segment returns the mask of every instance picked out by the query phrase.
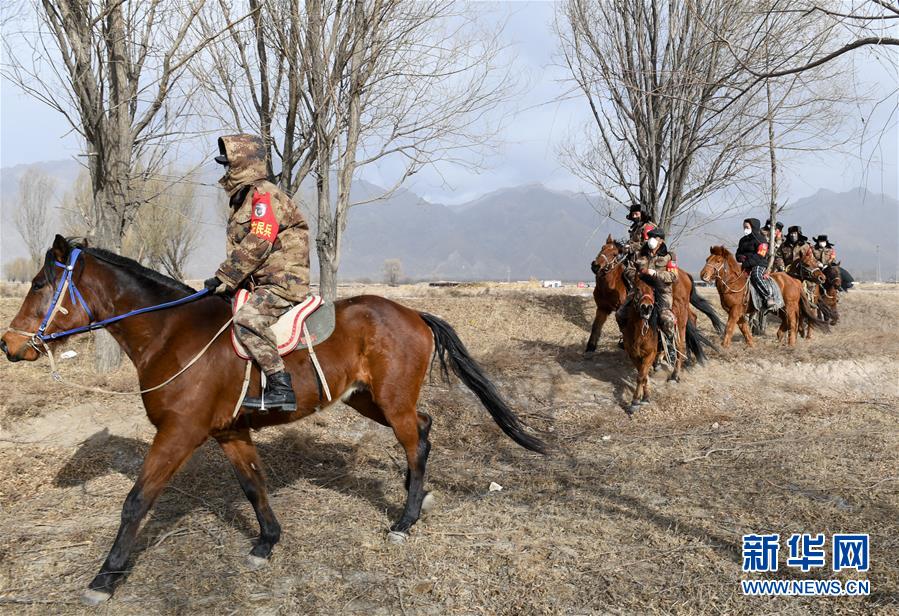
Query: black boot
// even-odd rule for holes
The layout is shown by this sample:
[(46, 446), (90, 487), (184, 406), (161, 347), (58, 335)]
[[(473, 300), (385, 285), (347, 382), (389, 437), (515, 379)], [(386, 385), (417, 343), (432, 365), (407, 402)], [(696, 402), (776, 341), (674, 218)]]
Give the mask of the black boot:
[(261, 397), (247, 397), (244, 401), (243, 406), (249, 409), (263, 412), (276, 409), (282, 412), (294, 412), (297, 407), (295, 394), (293, 390), (290, 374), (285, 371), (280, 371), (267, 377), (265, 389)]

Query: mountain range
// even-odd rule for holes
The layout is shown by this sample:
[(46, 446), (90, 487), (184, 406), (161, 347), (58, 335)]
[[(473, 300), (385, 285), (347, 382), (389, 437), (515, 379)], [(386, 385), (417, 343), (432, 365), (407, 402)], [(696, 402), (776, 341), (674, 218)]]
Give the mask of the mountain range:
[[(409, 190), (400, 190), (384, 200), (351, 208), (340, 267), (340, 278), (380, 280), (385, 259), (400, 259), (404, 275), (410, 279), (506, 280), (539, 279), (590, 280), (589, 264), (608, 235), (624, 237), (623, 210), (616, 221), (605, 216), (606, 206), (598, 197), (548, 189), (538, 183), (501, 189), (464, 204), (448, 205), (428, 202)], [(874, 279), (879, 258), (881, 279), (895, 279), (899, 260), (899, 203), (895, 198), (859, 188), (839, 193), (823, 190), (792, 203), (779, 217), (787, 224), (800, 224), (807, 236), (827, 233), (845, 267), (859, 279)], [(710, 245), (723, 243), (733, 248), (740, 236), (742, 218), (750, 214), (764, 220), (766, 213), (761, 207), (759, 211), (730, 213), (724, 217), (696, 215), (696, 231), (680, 233), (673, 245), (681, 267), (695, 273), (702, 267)], [(198, 186), (201, 231), (198, 246), (187, 268), (189, 276), (208, 277), (223, 256), (222, 198), (212, 176)], [(24, 247), (12, 223), (18, 184), (25, 165), (0, 169), (0, 262), (24, 255)], [(34, 164), (57, 179), (59, 187), (69, 187), (80, 170), (75, 161), (55, 161)], [(360, 180), (352, 186), (355, 200), (381, 194), (380, 188)], [(301, 199), (301, 208), (314, 226), (308, 203)]]

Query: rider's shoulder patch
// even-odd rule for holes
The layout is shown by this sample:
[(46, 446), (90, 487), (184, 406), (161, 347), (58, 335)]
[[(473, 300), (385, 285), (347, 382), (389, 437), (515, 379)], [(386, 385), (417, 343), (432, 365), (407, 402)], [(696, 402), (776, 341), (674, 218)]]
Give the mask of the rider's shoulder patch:
[(272, 243), (274, 243), (278, 233), (278, 223), (271, 202), (271, 193), (265, 192), (255, 192), (252, 199), (252, 212), (250, 232), (260, 238)]
[(678, 268), (676, 261), (673, 259), (666, 264), (666, 269), (669, 271), (676, 271)]
[(759, 243), (758, 249), (757, 250), (757, 254), (763, 257), (767, 255), (768, 251), (768, 244), (766, 243)]

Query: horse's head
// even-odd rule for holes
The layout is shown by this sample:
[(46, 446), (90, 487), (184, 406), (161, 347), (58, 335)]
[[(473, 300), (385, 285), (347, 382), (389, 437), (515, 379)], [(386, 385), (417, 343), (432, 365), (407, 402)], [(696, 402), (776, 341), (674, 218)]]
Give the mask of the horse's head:
[(842, 289), (843, 284), (841, 271), (839, 266), (831, 265), (824, 268), (824, 273), (827, 281), (825, 287), (828, 289), (834, 289), (838, 290)]
[(802, 278), (813, 281), (822, 285), (826, 283), (826, 276), (822, 268), (815, 257), (811, 248), (807, 246), (801, 253), (800, 263), (802, 271)]
[(710, 256), (707, 258), (706, 263), (700, 273), (700, 278), (705, 282), (710, 283), (720, 276), (721, 271), (727, 266), (727, 259), (725, 253), (726, 249), (722, 246), (714, 246), (710, 248)]
[(591, 269), (594, 274), (600, 275), (608, 272), (621, 263), (623, 252), (623, 246), (613, 239), (610, 233), (607, 238), (606, 242), (595, 259), (591, 263)]
[(641, 276), (636, 276), (636, 290), (639, 297), (637, 304), (638, 313), (643, 320), (648, 321), (652, 315), (655, 304), (655, 287), (647, 281)]
[[(35, 361), (40, 355), (35, 336), (43, 326), (45, 334), (87, 325), (90, 319), (76, 290), (84, 272), (86, 260), (74, 251), (72, 246), (63, 236), (57, 235), (51, 247), (47, 252), (43, 266), (35, 276), (19, 310), (0, 340), (0, 349), (10, 361)], [(66, 272), (71, 272), (69, 282), (65, 284)]]

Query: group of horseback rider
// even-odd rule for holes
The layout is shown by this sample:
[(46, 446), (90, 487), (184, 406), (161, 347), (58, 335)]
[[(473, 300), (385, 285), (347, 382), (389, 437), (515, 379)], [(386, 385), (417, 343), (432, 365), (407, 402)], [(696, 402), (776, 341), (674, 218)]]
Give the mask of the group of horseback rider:
[[(780, 222), (775, 223), (773, 237), (770, 218), (763, 228), (757, 218), (748, 218), (743, 221), (743, 235), (740, 239), (735, 258), (748, 273), (753, 286), (764, 300), (768, 309), (775, 308), (775, 299), (766, 282), (770, 271), (782, 271), (801, 279), (802, 256), (807, 251), (811, 251), (818, 266), (823, 269), (832, 265), (838, 266), (834, 245), (829, 242), (827, 235), (818, 235), (810, 245), (800, 226), (789, 226), (786, 237), (782, 233), (784, 225)], [(628, 256), (625, 267), (625, 278), (630, 290), (617, 315), (619, 321), (624, 318), (626, 307), (633, 297), (635, 287), (634, 280), (638, 274), (651, 276), (661, 283), (661, 296), (660, 327), (667, 336), (673, 336), (676, 320), (671, 308), (672, 286), (677, 278), (677, 264), (675, 255), (667, 248), (664, 232), (640, 204), (632, 204), (627, 219), (631, 221), (628, 240), (623, 250)], [(774, 260), (770, 270), (768, 256), (770, 250), (774, 250)]]
[[(784, 223), (776, 222), (772, 238), (771, 219), (766, 220), (765, 226), (761, 228), (758, 218), (748, 218), (743, 221), (743, 236), (739, 242), (737, 251), (735, 255), (736, 259), (748, 273), (753, 286), (763, 299), (769, 309), (774, 307), (774, 299), (770, 289), (766, 282), (769, 272), (785, 272), (794, 277), (804, 281), (806, 292), (814, 305), (814, 283), (804, 277), (802, 271), (804, 253), (811, 251), (818, 268), (824, 269), (830, 266), (839, 266), (834, 246), (825, 233), (815, 237), (810, 245), (799, 225), (789, 226), (785, 238), (783, 234)], [(771, 250), (774, 256), (770, 269), (768, 257)]]

